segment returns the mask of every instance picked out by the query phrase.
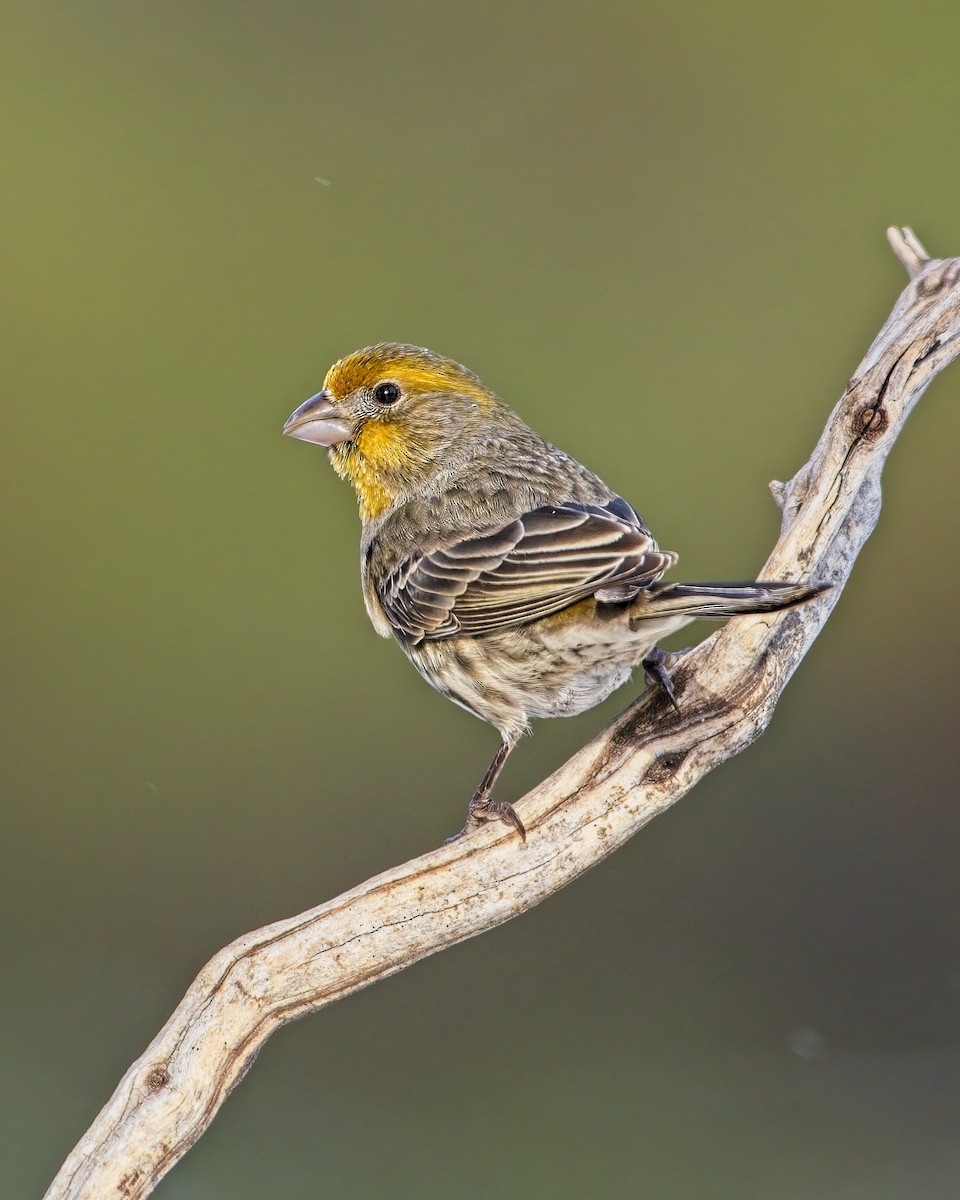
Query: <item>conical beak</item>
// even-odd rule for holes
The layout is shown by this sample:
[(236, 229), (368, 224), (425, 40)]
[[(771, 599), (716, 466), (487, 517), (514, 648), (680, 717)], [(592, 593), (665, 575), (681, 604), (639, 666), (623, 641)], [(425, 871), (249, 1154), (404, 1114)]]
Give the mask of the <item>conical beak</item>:
[(284, 435), (326, 447), (333, 447), (349, 439), (353, 432), (353, 425), (342, 417), (324, 390), (302, 403), (286, 421), (282, 431)]

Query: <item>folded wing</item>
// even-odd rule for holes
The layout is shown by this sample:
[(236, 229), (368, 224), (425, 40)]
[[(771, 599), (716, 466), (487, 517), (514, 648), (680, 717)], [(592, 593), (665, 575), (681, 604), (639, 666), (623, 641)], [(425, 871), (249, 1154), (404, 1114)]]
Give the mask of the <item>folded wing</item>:
[(572, 503), (537, 508), (498, 530), (439, 547), (428, 554), (406, 559), (386, 580), (380, 596), (387, 616), (400, 635), (412, 643), (461, 635), (473, 636), (513, 628), (557, 612), (593, 594), (608, 602), (623, 602), (659, 578), (676, 556), (660, 551), (637, 513), (619, 497), (604, 505)]

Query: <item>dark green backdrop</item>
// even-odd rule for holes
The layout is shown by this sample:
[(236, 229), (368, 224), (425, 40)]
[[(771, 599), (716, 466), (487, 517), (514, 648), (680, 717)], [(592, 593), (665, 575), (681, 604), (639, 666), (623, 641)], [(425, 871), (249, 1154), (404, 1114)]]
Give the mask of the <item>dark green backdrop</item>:
[[(235, 934), (306, 907), (433, 845), (455, 828), (496, 737), (431, 691), (369, 627), (359, 599), (355, 502), (318, 451), (280, 439), (279, 426), (338, 356), (375, 339), (415, 340), (467, 361), (543, 432), (596, 468), (636, 504), (689, 579), (754, 573), (778, 529), (766, 482), (796, 470), (906, 278), (882, 239), (886, 224), (912, 223), (933, 252), (960, 254), (960, 34), (955, 3), (549, 4), (12, 2), (5, 12), (0, 64), (3, 188), (2, 662), (0, 1196), (36, 1196), (206, 959)], [(960, 1110), (956, 557), (960, 369), (954, 367), (926, 396), (889, 463), (884, 515), (829, 626), (788, 691), (770, 733), (599, 869), (523, 920), (425, 963), (276, 1036), (200, 1144), (157, 1190), (161, 1200), (409, 1197), (706, 1200), (894, 1200), (956, 1196)], [(503, 793), (517, 795), (562, 761), (630, 697), (597, 713), (540, 727), (511, 762)]]

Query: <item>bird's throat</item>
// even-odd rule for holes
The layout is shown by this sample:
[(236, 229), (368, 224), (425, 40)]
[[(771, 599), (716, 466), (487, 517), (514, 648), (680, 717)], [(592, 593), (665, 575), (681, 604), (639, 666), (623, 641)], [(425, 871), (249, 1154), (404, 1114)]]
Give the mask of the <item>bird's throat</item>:
[(355, 441), (346, 442), (333, 448), (330, 453), (331, 463), (339, 476), (348, 480), (353, 485), (357, 495), (361, 519), (365, 523), (375, 519), (390, 507), (399, 497), (398, 490), (390, 486), (390, 473), (362, 451), (359, 438)]

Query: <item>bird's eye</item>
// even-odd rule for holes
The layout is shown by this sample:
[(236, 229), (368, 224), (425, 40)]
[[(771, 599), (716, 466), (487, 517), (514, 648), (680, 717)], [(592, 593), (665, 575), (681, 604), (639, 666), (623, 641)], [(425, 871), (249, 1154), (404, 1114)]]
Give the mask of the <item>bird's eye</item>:
[(373, 391), (373, 397), (378, 404), (385, 405), (391, 405), (395, 403), (400, 399), (401, 393), (399, 386), (392, 382), (384, 382), (377, 385)]

